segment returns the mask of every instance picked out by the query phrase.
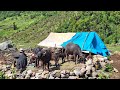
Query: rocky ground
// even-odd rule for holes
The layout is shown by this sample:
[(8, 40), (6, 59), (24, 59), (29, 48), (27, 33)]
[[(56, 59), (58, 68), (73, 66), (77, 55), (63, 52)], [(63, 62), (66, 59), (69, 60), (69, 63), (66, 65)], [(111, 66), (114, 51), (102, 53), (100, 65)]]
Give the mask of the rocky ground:
[[(43, 71), (43, 70), (39, 68), (35, 68), (34, 65), (35, 64), (29, 65), (28, 65), (26, 70), (21, 73), (18, 71), (16, 71), (16, 67), (15, 69), (12, 64), (13, 60), (12, 56), (9, 54), (1, 54), (0, 57), (0, 71), (3, 73), (0, 73), (1, 74), (3, 78), (12, 79), (99, 79), (120, 78), (119, 71), (119, 66), (120, 56), (119, 56), (115, 54), (110, 57), (110, 60), (107, 60), (107, 58), (103, 58), (103, 57), (99, 55), (95, 55), (94, 54), (93, 59), (86, 60), (88, 61), (84, 64), (82, 63), (75, 65), (76, 64), (72, 61), (65, 62), (64, 64), (60, 64), (60, 65), (57, 69), (54, 65), (54, 63), (52, 60), (51, 63), (50, 71)], [(60, 62), (58, 63), (61, 63), (61, 59)], [(4, 78), (3, 76), (4, 74)], [(118, 76), (115, 76), (116, 75)]]

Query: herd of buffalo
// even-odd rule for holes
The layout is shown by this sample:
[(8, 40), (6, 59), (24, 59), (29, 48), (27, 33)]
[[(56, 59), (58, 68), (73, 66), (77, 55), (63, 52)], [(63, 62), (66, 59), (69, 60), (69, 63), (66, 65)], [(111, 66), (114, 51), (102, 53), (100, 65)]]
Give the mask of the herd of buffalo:
[(19, 68), (22, 72), (25, 69), (28, 64), (30, 64), (35, 63), (35, 67), (36, 67), (42, 66), (43, 70), (47, 69), (48, 71), (51, 63), (50, 62), (50, 60), (54, 60), (55, 62), (55, 66), (58, 67), (59, 63), (57, 62), (61, 59), (60, 58), (62, 59), (62, 63), (66, 63), (64, 62), (69, 59), (69, 55), (73, 55), (75, 64), (79, 63), (78, 62), (78, 61), (82, 61), (84, 64), (87, 56), (88, 58), (88, 55), (87, 55), (83, 53), (82, 53), (81, 49), (77, 44), (69, 43), (68, 43), (64, 49), (64, 47), (60, 48), (47, 48), (37, 47), (31, 50), (32, 52), (31, 57), (29, 63), (27, 60), (27, 56), (24, 51), (25, 50), (20, 50), (20, 54), (18, 56), (14, 57), (15, 59), (14, 65), (19, 71)]

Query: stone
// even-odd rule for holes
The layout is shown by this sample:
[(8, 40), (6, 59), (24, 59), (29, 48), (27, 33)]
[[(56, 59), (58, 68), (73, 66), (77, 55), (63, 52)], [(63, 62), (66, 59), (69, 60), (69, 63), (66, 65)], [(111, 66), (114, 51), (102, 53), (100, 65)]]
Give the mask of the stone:
[(86, 79), (84, 78), (78, 77), (80, 78), (76, 78), (79, 79)]
[(92, 70), (92, 65), (91, 67), (90, 65), (86, 67), (86, 71), (88, 71)]
[(6, 76), (10, 78), (10, 76), (11, 78), (13, 74), (9, 73), (11, 74), (6, 74)]
[(56, 77), (55, 79), (61, 79), (57, 77)]
[(101, 67), (104, 68), (106, 64), (105, 62), (100, 62)]
[(98, 79), (95, 77), (88, 77), (88, 79)]
[(35, 77), (35, 79), (39, 79), (39, 77)]
[(36, 74), (34, 71), (32, 74), (32, 76), (33, 78)]
[(25, 77), (25, 79), (30, 79), (30, 75), (27, 74)]
[(86, 65), (84, 64), (81, 66), (84, 68), (86, 68)]
[(50, 75), (49, 79), (54, 79), (54, 77)]
[(70, 76), (75, 76), (75, 73), (74, 72), (70, 72)]
[(5, 71), (5, 74), (12, 74), (12, 73), (9, 69), (6, 73)]
[(66, 73), (65, 78), (68, 78), (69, 76), (69, 74), (67, 74)]
[(35, 77), (31, 77), (30, 79), (35, 79)]
[(86, 73), (86, 75), (90, 75), (91, 74), (90, 70), (87, 70)]
[(43, 75), (48, 74), (49, 74), (49, 71), (43, 71), (42, 75), (43, 73)]
[(92, 72), (95, 72), (96, 71), (95, 67), (92, 67)]
[(5, 76), (8, 76), (6, 77), (11, 78), (13, 75), (11, 71), (10, 70), (6, 72), (5, 71)]
[(108, 57), (104, 57), (104, 60), (108, 60)]
[(5, 72), (7, 71), (6, 65), (3, 65), (2, 67), (2, 71), (6, 71)]
[(68, 70), (66, 70), (66, 74), (70, 74), (70, 71)]
[(97, 57), (94, 56), (93, 59), (93, 63), (96, 63), (98, 61)]
[[(17, 77), (21, 75), (19, 71), (17, 72), (16, 73), (16, 77)], [(25, 75), (26, 75), (26, 74), (25, 73)]]
[(79, 76), (80, 74), (80, 70), (76, 69), (75, 68), (74, 72), (76, 76)]
[(32, 74), (32, 70), (28, 70), (27, 73), (30, 77)]
[(88, 75), (86, 73), (85, 76), (86, 80), (88, 77)]
[(92, 63), (92, 59), (90, 59), (86, 61), (86, 65), (92, 65), (93, 61)]
[(49, 73), (50, 75), (54, 77), (55, 76), (54, 72)]
[(86, 69), (87, 68), (83, 68), (79, 71), (81, 71), (81, 73), (85, 73)]
[(67, 71), (63, 70), (62, 69), (61, 74), (66, 74), (66, 72)]
[(11, 66), (12, 65), (8, 65), (6, 66), (7, 70), (10, 70)]
[(92, 77), (97, 77), (98, 73), (96, 72), (92, 72)]
[(56, 72), (54, 76), (54, 77), (58, 77), (58, 79), (61, 75), (60, 72)]
[(60, 78), (63, 79), (69, 79), (67, 78)]
[(42, 73), (41, 78), (44, 79), (48, 79), (49, 78), (49, 74), (48, 74), (43, 75)]
[(69, 76), (68, 80), (69, 79), (77, 79), (79, 77), (75, 76)]
[(59, 73), (62, 71), (60, 70), (56, 70), (52, 72), (52, 75), (56, 75), (54, 74)]
[(40, 76), (42, 77), (42, 80), (44, 78), (45, 74), (43, 72)]
[(27, 74), (27, 70), (26, 70), (22, 72), (22, 76), (25, 76)]
[(115, 68), (112, 70), (117, 73), (120, 72)]
[(39, 77), (40, 75), (40, 73), (36, 73), (35, 76), (35, 77)]
[(9, 79), (13, 79), (12, 75), (11, 77), (10, 75)]
[(43, 72), (43, 70), (41, 69), (39, 70), (37, 71), (39, 72)]
[(100, 58), (99, 59), (100, 62), (104, 62), (105, 61), (104, 57)]
[(96, 70), (97, 73), (101, 73), (101, 70)]
[(43, 73), (43, 70), (39, 70), (38, 73), (41, 74)]
[(65, 78), (65, 75), (63, 74), (61, 74), (61, 78)]
[(50, 73), (53, 77), (56, 73), (56, 71), (54, 71)]

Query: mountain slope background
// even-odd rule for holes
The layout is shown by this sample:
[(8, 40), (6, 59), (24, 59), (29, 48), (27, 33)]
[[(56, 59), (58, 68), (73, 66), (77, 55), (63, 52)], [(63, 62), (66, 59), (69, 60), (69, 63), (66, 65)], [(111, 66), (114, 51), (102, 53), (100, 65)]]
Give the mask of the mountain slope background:
[(96, 31), (104, 42), (106, 43), (104, 44), (113, 44), (120, 43), (120, 11), (0, 11), (0, 42), (2, 42), (6, 40), (12, 40), (13, 42), (18, 48), (22, 47), (26, 48), (35, 47), (37, 44), (48, 36), (50, 32), (72, 32), (91, 31)]

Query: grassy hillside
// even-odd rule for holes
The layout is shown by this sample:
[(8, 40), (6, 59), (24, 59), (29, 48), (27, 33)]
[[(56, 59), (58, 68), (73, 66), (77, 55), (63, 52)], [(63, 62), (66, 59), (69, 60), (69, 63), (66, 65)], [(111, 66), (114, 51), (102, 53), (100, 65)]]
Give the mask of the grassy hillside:
[(48, 36), (49, 32), (69, 32), (88, 31), (96, 31), (100, 36), (105, 43), (108, 44), (120, 43), (120, 31), (119, 33), (120, 25), (120, 12), (118, 11), (88, 11), (90, 12), (86, 11), (1, 11), (0, 14), (0, 42), (2, 42), (6, 40), (7, 39), (11, 39), (16, 46), (19, 47), (26, 47), (24, 48), (32, 47), (36, 46), (39, 42)]

